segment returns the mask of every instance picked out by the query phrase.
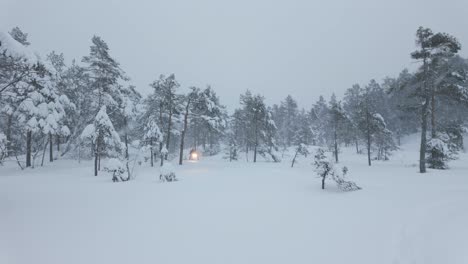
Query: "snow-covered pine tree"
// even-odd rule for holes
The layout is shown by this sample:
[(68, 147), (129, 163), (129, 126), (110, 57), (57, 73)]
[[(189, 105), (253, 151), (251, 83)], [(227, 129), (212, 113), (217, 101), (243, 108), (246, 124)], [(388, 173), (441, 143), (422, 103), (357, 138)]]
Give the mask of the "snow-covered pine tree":
[(238, 143), (236, 139), (235, 133), (233, 131), (233, 127), (231, 127), (232, 123), (231, 123), (230, 127), (228, 127), (226, 134), (227, 143), (226, 146), (224, 159), (228, 159), (230, 162), (239, 160), (238, 159)]
[[(57, 81), (54, 77), (54, 69), (47, 64), (37, 55), (32, 55), (28, 47), (27, 34), (22, 33), (18, 27), (12, 30), (11, 36), (5, 35), (1, 35), (2, 41), (3, 58), (13, 58), (21, 70), (18, 73), (18, 68), (12, 71), (13, 75), (20, 74), (20, 77), (13, 77), (14, 81), (11, 81), (4, 87), (2, 95), (2, 102), (3, 106), (1, 110), (7, 115), (7, 138), (8, 142), (13, 143), (12, 129), (17, 125), (18, 131), (26, 133), (26, 167), (33, 167), (33, 148), (35, 153), (34, 158), (38, 153), (40, 148), (45, 147), (46, 142), (40, 134), (32, 135), (36, 132), (41, 132), (48, 136), (50, 142), (52, 134), (68, 130), (61, 121), (65, 113), (64, 106), (70, 103), (66, 95), (61, 95), (57, 88)], [(53, 161), (52, 151), (52, 146), (50, 149), (50, 157)], [(33, 136), (39, 137), (34, 141)], [(6, 89), (6, 87), (11, 87), (11, 89)]]
[(94, 175), (97, 176), (100, 169), (100, 163), (103, 156), (116, 158), (120, 157), (125, 147), (121, 141), (119, 136), (114, 127), (107, 113), (106, 106), (102, 106), (92, 123), (85, 127), (81, 135), (81, 138), (88, 141), (93, 150), (94, 160)]
[(359, 129), (360, 115), (360, 109), (363, 91), (363, 90), (357, 83), (350, 88), (346, 90), (344, 98), (343, 108), (346, 114), (349, 124), (348, 129), (345, 134), (345, 137), (349, 139), (354, 142), (356, 153), (361, 153), (361, 148), (360, 150), (359, 144), (362, 138), (361, 134), (361, 130)]
[(125, 167), (128, 175), (127, 178), (128, 180), (132, 178), (130, 167), (130, 153), (129, 149), (131, 140), (137, 137), (132, 137), (132, 122), (136, 120), (139, 115), (139, 106), (141, 99), (141, 95), (135, 90), (135, 86), (131, 85), (126, 86), (121, 84), (119, 87), (120, 93), (117, 110), (119, 114), (119, 118), (115, 118), (119, 121), (121, 134), (123, 134), (124, 144), (125, 148), (124, 153), (125, 163)]
[(144, 128), (144, 132), (142, 144), (145, 148), (149, 148), (150, 152), (150, 163), (152, 168), (154, 165), (155, 150), (158, 149), (159, 151), (159, 144), (164, 141), (163, 140), (163, 136), (161, 131), (159, 127), (156, 122), (157, 118), (153, 116), (149, 116), (149, 117), (146, 122)]
[(286, 148), (293, 145), (293, 141), (295, 136), (296, 128), (298, 124), (297, 120), (298, 116), (298, 106), (296, 100), (289, 94), (280, 104), (279, 106), (273, 106), (272, 111), (273, 119), (278, 128), (277, 138), (279, 139), (279, 144), (284, 148)]
[(107, 106), (111, 109), (118, 106), (118, 101), (120, 93), (119, 81), (126, 79), (125, 74), (116, 60), (110, 56), (109, 51), (110, 51), (108, 45), (98, 36), (93, 36), (92, 40), (92, 44), (90, 47), (90, 54), (83, 57), (82, 61), (88, 65), (87, 68), (90, 74), (93, 96), (94, 99), (91, 106), (96, 112), (100, 111), (103, 105)]
[(406, 69), (404, 69), (397, 78), (385, 78), (382, 87), (388, 95), (388, 103), (391, 110), (390, 115), (386, 118), (388, 125), (388, 129), (394, 133), (398, 145), (401, 145), (401, 138), (412, 133), (416, 133), (418, 129), (419, 119), (417, 111), (420, 106), (417, 99), (412, 94), (411, 89), (405, 88), (413, 84), (414, 76)]
[(245, 128), (246, 126), (246, 121), (244, 117), (244, 112), (240, 109), (236, 109), (233, 114), (228, 121), (228, 143), (230, 141), (229, 137), (231, 134), (234, 142), (235, 142), (237, 151), (239, 152), (243, 150), (247, 153), (247, 149), (248, 143), (246, 133), (247, 132)]
[(196, 104), (200, 98), (199, 96), (200, 94), (200, 89), (195, 87), (190, 87), (190, 92), (186, 95), (181, 96), (180, 99), (181, 103), (184, 104), (183, 109), (183, 127), (180, 136), (179, 160), (179, 165), (183, 164), (184, 151), (185, 143), (185, 135), (186, 137), (189, 121), (189, 117), (191, 121), (191, 119), (194, 111), (194, 104)]
[(208, 86), (204, 89), (198, 92), (197, 99), (193, 101), (189, 125), (190, 123), (191, 131), (193, 142), (192, 143), (194, 148), (197, 148), (201, 144), (206, 155), (216, 155), (220, 150), (220, 142), (227, 124), (227, 114), (224, 106), (220, 102), (219, 98), (211, 87), (212, 86)]
[(264, 144), (259, 148), (259, 152), (262, 156), (270, 158), (275, 162), (280, 162), (281, 160), (280, 156), (278, 153), (278, 147), (275, 140), (277, 132), (277, 128), (275, 123), (272, 117), (271, 109), (267, 107), (267, 111), (263, 125), (261, 136), (261, 140)]
[(390, 145), (395, 145), (388, 142), (389, 141), (393, 141), (392, 137), (388, 135), (386, 128), (385, 120), (380, 112), (387, 110), (385, 106), (386, 105), (383, 90), (379, 84), (375, 80), (371, 80), (369, 84), (367, 85), (360, 98), (359, 105), (355, 118), (358, 118), (355, 121), (359, 129), (362, 133), (366, 146), (367, 151), (368, 165), (371, 166), (372, 154), (372, 147), (375, 142), (375, 138), (379, 133), (382, 137), (381, 144), (385, 144), (384, 149), (390, 150)]
[(378, 160), (388, 160), (391, 152), (397, 150), (398, 148), (394, 140), (393, 133), (388, 129), (384, 118), (378, 113), (374, 113), (372, 117), (372, 122), (375, 127), (375, 132), (373, 136), (373, 140), (375, 143), (377, 153), (376, 158)]
[(339, 141), (345, 136), (343, 135), (347, 128), (347, 116), (342, 108), (341, 103), (336, 98), (335, 94), (332, 94), (329, 104), (327, 115), (327, 122), (325, 126), (329, 146), (333, 151), (335, 158), (335, 162), (338, 163), (339, 161)]
[(438, 64), (433, 74), (437, 76), (434, 82), (434, 91), (431, 100), (431, 138), (428, 142), (427, 159), (430, 168), (439, 169), (444, 169), (448, 168), (448, 161), (455, 159), (462, 146), (464, 125), (463, 118), (467, 114), (466, 107), (468, 104), (468, 61), (457, 56), (453, 56), (444, 60), (438, 60)]
[[(25, 121), (22, 114), (18, 113), (23, 101), (27, 99), (29, 92), (33, 91), (32, 83), (35, 79), (42, 76), (46, 73), (46, 69), (38, 56), (27, 47), (30, 43), (27, 40), (27, 34), (22, 32), (19, 28), (14, 28), (10, 33), (0, 32), (0, 114), (5, 117), (4, 130), (7, 140), (7, 150), (8, 156), (21, 152), (24, 145), (21, 144), (22, 140), (21, 135), (23, 131)], [(31, 166), (31, 156), (27, 154), (27, 160), (28, 166)]]
[(301, 155), (302, 156), (306, 157), (310, 154), (308, 148), (312, 140), (313, 135), (312, 134), (310, 123), (304, 110), (298, 115), (298, 119), (299, 123), (297, 125), (297, 129), (294, 136), (292, 143), (295, 148), (295, 153), (291, 165), (292, 168), (296, 162), (297, 157)]
[(277, 148), (275, 141), (275, 134), (277, 129), (272, 117), (270, 109), (268, 109), (264, 102), (264, 97), (260, 95), (253, 96), (248, 90), (245, 95), (241, 95), (242, 115), (245, 120), (243, 129), (245, 129), (243, 133), (246, 139), (247, 146), (246, 147), (246, 153), (248, 156), (248, 150), (253, 148), (253, 162), (257, 162), (257, 155), (260, 154), (264, 156), (267, 154), (276, 162), (280, 160), (278, 155), (276, 154)]
[(314, 142), (314, 145), (325, 146), (326, 144), (327, 132), (326, 128), (328, 124), (329, 109), (327, 104), (323, 96), (320, 96), (318, 101), (314, 104), (311, 110), (310, 114), (313, 132), (314, 130), (316, 134), (316, 142)]
[[(152, 114), (159, 117), (158, 124), (164, 135), (165, 143), (165, 147), (168, 151), (170, 149), (171, 137), (173, 126), (174, 116), (179, 113), (181, 107), (177, 90), (180, 86), (176, 79), (174, 74), (172, 74), (167, 77), (161, 74), (158, 79), (152, 82), (150, 85), (154, 90), (148, 101), (150, 105), (149, 111), (153, 112)], [(163, 144), (161, 141), (160, 148), (160, 153), (163, 148)], [(167, 152), (164, 158), (167, 159), (167, 154), (170, 152)]]
[[(436, 95), (435, 84), (435, 77), (432, 73), (438, 65), (440, 61), (443, 61), (451, 57), (459, 51), (461, 47), (458, 41), (451, 35), (444, 33), (433, 33), (431, 29), (427, 28), (419, 27), (416, 33), (416, 43), (419, 49), (411, 53), (411, 57), (416, 60), (422, 62), (422, 64), (417, 72), (417, 76), (420, 81), (419, 86), (416, 92), (421, 101), (421, 137), (419, 165), (420, 173), (426, 173), (427, 132), (428, 124), (427, 119), (432, 105), (433, 110)], [(431, 118), (431, 122), (434, 129), (431, 134), (432, 138), (436, 138), (435, 123), (435, 118)], [(433, 155), (437, 155), (435, 151)]]
[(64, 86), (60, 86), (61, 90), (60, 92), (66, 95), (70, 100), (72, 107), (68, 107), (65, 109), (66, 115), (63, 121), (66, 126), (70, 129), (70, 135), (66, 137), (67, 141), (61, 152), (61, 155), (65, 155), (79, 146), (81, 141), (80, 136), (83, 130), (96, 115), (96, 111), (94, 105), (96, 99), (93, 92), (94, 88), (93, 87), (91, 75), (87, 68), (78, 65), (74, 59), (70, 66), (65, 68), (61, 78)]

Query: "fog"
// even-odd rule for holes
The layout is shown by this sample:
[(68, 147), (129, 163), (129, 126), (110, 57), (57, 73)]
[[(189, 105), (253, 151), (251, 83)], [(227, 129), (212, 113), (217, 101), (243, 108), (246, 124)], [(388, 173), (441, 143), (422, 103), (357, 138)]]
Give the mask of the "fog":
[[(0, 0), (0, 27), (5, 31), (16, 25), (28, 33), (33, 47), (42, 54), (54, 50), (64, 53), (68, 61), (75, 57), (80, 62), (82, 56), (88, 54), (91, 38), (94, 34), (102, 37), (109, 45), (112, 54), (120, 63), (140, 92), (147, 94), (150, 90), (148, 84), (160, 74), (175, 73), (182, 87), (212, 85), (225, 105), (232, 109), (238, 105), (239, 94), (247, 90), (265, 95), (268, 103), (277, 103), (289, 94), (296, 98), (303, 107), (309, 107), (320, 94), (327, 96), (334, 92), (339, 96), (354, 83), (366, 84), (372, 78), (379, 80), (388, 75), (397, 75), (404, 67), (415, 68), (408, 54), (415, 49), (414, 36), (416, 29), (420, 25), (452, 34), (457, 37), (463, 46), (468, 43), (468, 0), (437, 1), (433, 0), (393, 1), (360, 0), (356, 1), (218, 1), (214, 0), (194, 1), (125, 1), (121, 0), (107, 1), (84, 0), (78, 1), (50, 0)], [(467, 53), (462, 47), (462, 53), (465, 57)]]

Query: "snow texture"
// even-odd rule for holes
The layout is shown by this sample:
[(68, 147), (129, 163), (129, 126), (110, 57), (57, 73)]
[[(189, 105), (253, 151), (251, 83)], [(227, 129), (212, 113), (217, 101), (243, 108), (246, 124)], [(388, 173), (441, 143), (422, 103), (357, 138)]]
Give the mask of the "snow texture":
[(136, 166), (136, 179), (122, 184), (112, 184), (109, 175), (91, 176), (92, 162), (82, 162), (59, 160), (46, 167), (22, 171), (13, 163), (0, 168), (0, 263), (25, 264), (99, 264), (156, 263), (175, 264), (198, 263), (210, 264), (229, 263), (308, 264), (312, 263), (331, 264), (464, 264), (468, 263), (468, 227), (468, 180), (466, 176), (468, 155), (462, 152), (460, 160), (453, 161), (451, 171), (430, 170), (425, 174), (417, 173), (417, 160), (418, 140), (413, 138), (410, 144), (403, 142), (402, 150), (395, 154), (392, 160), (385, 162), (375, 161), (372, 167), (367, 166), (364, 156), (354, 154), (354, 150), (343, 148), (341, 163), (349, 168), (349, 178), (358, 182), (364, 188), (357, 192), (342, 192), (331, 184), (321, 191), (319, 181), (312, 171), (311, 158), (302, 158), (293, 169), (288, 163), (248, 162), (228, 162), (219, 157), (209, 157), (177, 168), (178, 181), (170, 184), (162, 183), (155, 176), (159, 169), (146, 166)]

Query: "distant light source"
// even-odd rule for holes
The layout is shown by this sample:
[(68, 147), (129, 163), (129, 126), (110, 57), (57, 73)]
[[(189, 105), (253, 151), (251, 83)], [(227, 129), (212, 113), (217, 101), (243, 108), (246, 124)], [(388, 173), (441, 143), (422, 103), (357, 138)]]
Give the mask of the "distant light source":
[(191, 160), (198, 160), (198, 154), (196, 152), (192, 152), (194, 153), (191, 153)]

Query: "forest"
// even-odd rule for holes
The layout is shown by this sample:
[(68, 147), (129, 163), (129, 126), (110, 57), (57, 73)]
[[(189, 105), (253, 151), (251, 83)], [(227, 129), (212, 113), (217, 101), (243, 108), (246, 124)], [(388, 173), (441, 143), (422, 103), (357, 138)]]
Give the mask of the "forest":
[(242, 159), (256, 163), (259, 156), (273, 162), (282, 162), (282, 153), (289, 148), (295, 148), (296, 155), (307, 155), (307, 146), (319, 146), (331, 153), (336, 163), (340, 160), (341, 148), (352, 146), (370, 167), (374, 160), (388, 160), (398, 150), (403, 136), (420, 133), (419, 170), (423, 174), (427, 169), (449, 169), (449, 164), (462, 149), (468, 114), (468, 59), (458, 56), (461, 46), (455, 36), (421, 27), (415, 33), (415, 50), (409, 55), (419, 67), (415, 70), (402, 69), (400, 75), (362, 84), (351, 84), (343, 95), (333, 95), (328, 99), (318, 95), (319, 99), (308, 106), (299, 106), (292, 94), (277, 104), (266, 106), (265, 95), (255, 94), (248, 90), (240, 95), (239, 106), (235, 109), (226, 109), (216, 92), (216, 87), (181, 87), (174, 73), (157, 75), (150, 85), (152, 93), (143, 97), (112, 53), (109, 45), (99, 36), (92, 37), (88, 53), (66, 65), (65, 54), (53, 51), (47, 55), (34, 52), (34, 43), (29, 42), (27, 33), (16, 27), (7, 32), (0, 32), (0, 163), (14, 162), (22, 169), (39, 167), (59, 159), (94, 160), (94, 176), (104, 169), (101, 159), (111, 159), (112, 171), (120, 171), (113, 181), (126, 181), (132, 178), (130, 164), (144, 161), (152, 166), (162, 166), (167, 159), (182, 165), (190, 150), (198, 150), (208, 157), (223, 152), (225, 159), (231, 162)]

